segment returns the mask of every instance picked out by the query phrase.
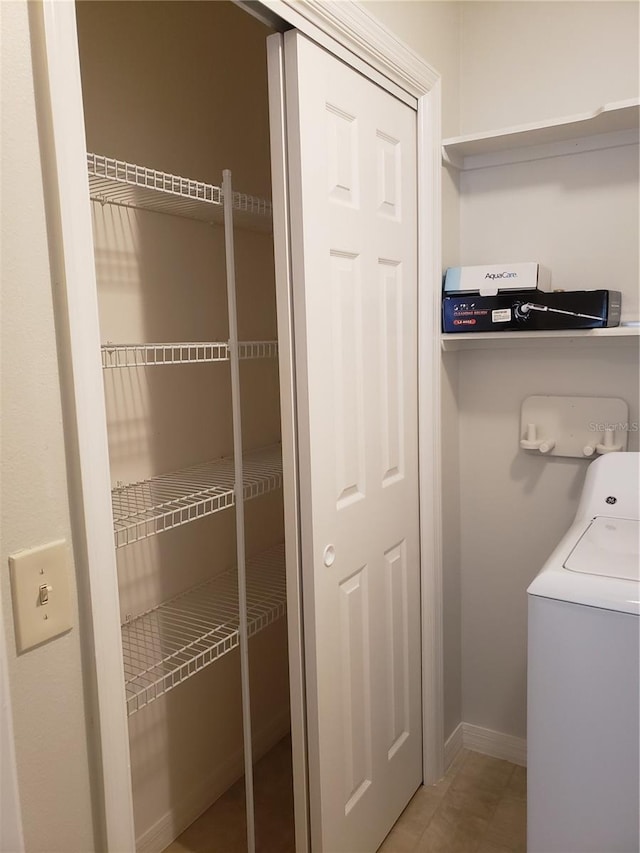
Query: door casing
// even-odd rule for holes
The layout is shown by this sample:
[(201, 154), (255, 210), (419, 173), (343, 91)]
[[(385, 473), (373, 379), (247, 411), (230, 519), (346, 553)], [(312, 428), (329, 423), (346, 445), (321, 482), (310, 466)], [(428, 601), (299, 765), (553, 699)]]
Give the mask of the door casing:
[[(90, 211), (85, 168), (85, 133), (74, 3), (45, 0), (32, 16), (34, 48), (43, 63), (39, 95), (48, 101), (47, 120), (41, 131), (49, 229), (57, 238), (52, 260), (55, 277), (64, 284), (68, 313), (66, 320), (68, 352), (73, 378), (70, 394), (74, 407), (74, 436), (81, 486), (76, 498), (78, 522), (74, 529), (76, 570), (88, 578), (89, 600), (81, 603), (90, 615), (96, 666), (88, 681), (94, 681), (102, 794), (104, 847), (114, 851), (135, 850), (128, 735), (125, 706), (115, 557), (112, 546), (109, 470)], [(440, 78), (434, 70), (354, 1), (324, 4), (315, 0), (265, 0), (256, 4), (306, 34), (348, 64), (417, 109), (418, 195), (418, 344), (422, 667), (423, 725), (423, 778), (426, 785), (437, 780), (444, 770), (442, 596), (440, 382), (441, 179)], [(301, 614), (299, 551), (294, 540), (287, 552), (290, 666), (292, 673), (292, 733), (294, 741), (294, 788), (305, 793), (296, 801), (296, 842), (299, 853), (309, 849), (309, 825), (306, 805), (307, 777), (304, 735), (304, 698), (298, 677), (304, 673)], [(287, 299), (279, 299), (279, 327), (288, 329), (286, 341), (281, 341), (281, 379), (293, 389), (292, 316), (287, 316)], [(285, 509), (288, 531), (297, 530), (296, 466), (285, 465)], [(283, 452), (295, 463), (295, 410), (283, 409)], [(286, 161), (274, 184), (274, 201), (286, 188)]]

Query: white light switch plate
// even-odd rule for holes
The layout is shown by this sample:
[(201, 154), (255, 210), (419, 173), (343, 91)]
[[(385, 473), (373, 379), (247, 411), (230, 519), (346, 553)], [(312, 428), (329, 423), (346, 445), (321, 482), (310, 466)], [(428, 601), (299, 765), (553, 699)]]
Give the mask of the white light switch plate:
[(72, 619), (68, 572), (69, 568), (69, 554), (66, 540), (61, 540), (33, 549), (21, 551), (9, 557), (17, 645), (19, 653), (69, 630), (72, 626)]

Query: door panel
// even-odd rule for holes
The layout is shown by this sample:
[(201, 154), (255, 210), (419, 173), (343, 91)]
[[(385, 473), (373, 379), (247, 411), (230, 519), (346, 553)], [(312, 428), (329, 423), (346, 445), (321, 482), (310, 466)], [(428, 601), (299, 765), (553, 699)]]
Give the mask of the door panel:
[(299, 430), (300, 500), (309, 738), (309, 772), (313, 850), (331, 853), (375, 851), (420, 783), (422, 774), (419, 555), (418, 543), (416, 115), (410, 108), (296, 32), (285, 34), (297, 397)]
[(403, 370), (402, 301), (403, 297), (401, 275), (402, 271), (400, 262), (380, 259), (379, 264), (380, 298), (380, 370), (382, 399), (381, 404), (380, 421), (383, 432), (382, 436), (383, 486), (390, 485), (402, 478), (404, 467), (404, 427)]
[(342, 685), (344, 720), (344, 736), (345, 813), (349, 813), (369, 786), (371, 775), (371, 750), (370, 665), (368, 639), (368, 618), (369, 606), (367, 566), (363, 566), (357, 572), (340, 583), (340, 637), (342, 653)]
[(386, 614), (387, 620), (389, 692), (388, 696), (389, 706), (388, 710), (389, 740), (388, 758), (390, 761), (409, 736), (410, 722), (409, 691), (409, 644), (407, 615), (409, 606), (405, 541), (403, 541), (385, 553), (385, 581), (387, 600)]
[(330, 265), (332, 354), (326, 353), (333, 363), (334, 407), (335, 427), (331, 435), (335, 443), (337, 510), (363, 498), (365, 493), (363, 440), (364, 436), (364, 407), (363, 392), (364, 364), (361, 335), (363, 308), (359, 258), (353, 255), (330, 251)]

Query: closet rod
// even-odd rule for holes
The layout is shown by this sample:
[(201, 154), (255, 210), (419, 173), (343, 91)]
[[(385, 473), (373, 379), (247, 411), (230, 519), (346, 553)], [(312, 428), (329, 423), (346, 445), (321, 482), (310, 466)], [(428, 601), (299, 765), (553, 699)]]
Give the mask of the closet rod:
[(247, 821), (247, 853), (255, 853), (255, 836), (251, 720), (248, 643), (248, 629), (245, 550), (243, 451), (242, 444), (239, 351), (237, 320), (233, 219), (233, 198), (231, 170), (223, 170), (223, 195), (226, 269), (229, 327), (229, 352), (231, 375), (235, 484), (236, 530), (239, 614), (239, 639), (241, 674), (246, 813)]

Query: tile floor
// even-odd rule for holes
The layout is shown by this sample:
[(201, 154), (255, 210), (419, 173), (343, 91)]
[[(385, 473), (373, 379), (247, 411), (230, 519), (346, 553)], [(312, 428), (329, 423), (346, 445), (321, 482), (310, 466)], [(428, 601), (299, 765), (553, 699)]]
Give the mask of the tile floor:
[[(381, 846), (379, 853), (526, 853), (526, 769), (467, 750), (461, 750), (444, 778), (436, 785), (418, 790)], [(284, 739), (256, 765), (254, 773), (256, 823), (256, 846), (258, 853), (294, 853), (293, 808), (289, 739)], [(166, 849), (165, 853), (244, 853), (246, 846), (244, 823), (244, 787), (241, 779)]]
[(428, 788), (422, 787), (417, 791), (381, 847), (378, 853), (526, 853), (526, 768), (463, 749), (455, 759), (445, 777), (437, 784)]

